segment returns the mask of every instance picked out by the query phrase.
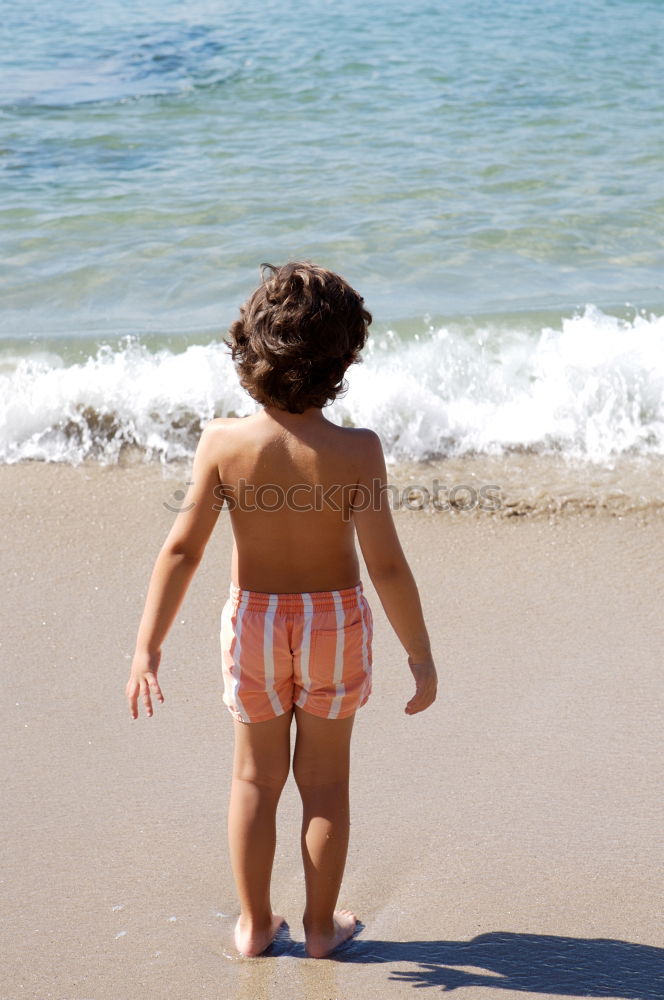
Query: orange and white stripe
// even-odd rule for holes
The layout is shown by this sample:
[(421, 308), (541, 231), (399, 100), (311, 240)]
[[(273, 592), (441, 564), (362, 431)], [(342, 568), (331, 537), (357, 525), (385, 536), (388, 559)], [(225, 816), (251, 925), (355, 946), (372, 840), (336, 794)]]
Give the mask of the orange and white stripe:
[(222, 612), (221, 630), (222, 666), (224, 681), (224, 701), (237, 719), (243, 722), (265, 721), (289, 711), (294, 704), (314, 715), (334, 719), (350, 715), (367, 700), (371, 690), (371, 660), (372, 616), (361, 585), (343, 590), (297, 594), (271, 594), (242, 590), (232, 584), (230, 597)]

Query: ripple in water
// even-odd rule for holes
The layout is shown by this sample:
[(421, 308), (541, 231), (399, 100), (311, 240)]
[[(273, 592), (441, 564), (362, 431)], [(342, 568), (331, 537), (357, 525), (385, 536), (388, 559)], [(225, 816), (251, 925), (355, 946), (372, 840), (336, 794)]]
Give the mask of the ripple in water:
[(235, 66), (227, 55), (222, 33), (218, 27), (204, 25), (182, 26), (165, 25), (146, 31), (117, 30), (105, 38), (103, 47), (77, 45), (62, 52), (56, 66), (47, 64), (40, 68), (14, 68), (8, 78), (1, 107), (30, 106), (36, 108), (63, 108), (92, 103), (111, 103), (178, 94), (224, 83), (235, 71)]

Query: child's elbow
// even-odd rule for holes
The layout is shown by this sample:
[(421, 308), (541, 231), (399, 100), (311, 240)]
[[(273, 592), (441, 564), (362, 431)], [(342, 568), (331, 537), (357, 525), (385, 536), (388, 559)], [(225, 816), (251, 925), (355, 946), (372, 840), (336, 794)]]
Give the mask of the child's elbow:
[(200, 563), (203, 555), (203, 551), (193, 540), (183, 539), (169, 539), (164, 545), (162, 551), (168, 556), (173, 557), (177, 557), (183, 562), (194, 564)]
[(386, 582), (397, 578), (404, 572), (404, 558), (391, 557), (387, 559), (374, 560), (367, 564), (369, 575), (373, 583)]

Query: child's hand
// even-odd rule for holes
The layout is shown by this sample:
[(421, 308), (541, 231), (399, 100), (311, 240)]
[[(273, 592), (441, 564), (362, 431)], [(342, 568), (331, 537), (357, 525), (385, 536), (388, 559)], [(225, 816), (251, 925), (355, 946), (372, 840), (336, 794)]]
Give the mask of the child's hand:
[(157, 674), (161, 656), (161, 649), (156, 652), (136, 651), (133, 659), (130, 677), (125, 689), (125, 693), (129, 703), (130, 712), (133, 719), (138, 718), (138, 697), (141, 696), (148, 717), (152, 716), (153, 712), (151, 694), (156, 696), (161, 704), (165, 700), (157, 680)]
[(433, 659), (429, 656), (416, 662), (409, 658), (409, 666), (416, 682), (416, 692), (404, 709), (407, 714), (415, 714), (426, 709), (435, 701), (437, 692), (437, 674)]

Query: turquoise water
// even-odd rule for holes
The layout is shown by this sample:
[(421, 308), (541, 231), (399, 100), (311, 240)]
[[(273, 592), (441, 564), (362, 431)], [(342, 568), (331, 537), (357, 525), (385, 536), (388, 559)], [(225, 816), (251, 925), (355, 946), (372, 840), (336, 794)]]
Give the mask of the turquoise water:
[[(549, 0), (536, 4), (523, 0), (308, 2), (101, 1), (93, 7), (76, 1), (2, 0), (3, 58), (0, 104), (1, 244), (0, 372), (10, 379), (8, 411), (0, 420), (6, 456), (24, 454), (25, 435), (50, 433), (85, 408), (104, 409), (107, 390), (89, 372), (107, 371), (109, 362), (96, 360), (99, 344), (110, 343), (120, 369), (138, 363), (120, 337), (129, 335), (147, 348), (158, 380), (157, 347), (180, 357), (190, 345), (211, 345), (257, 281), (259, 263), (303, 256), (339, 270), (363, 292), (380, 336), (398, 332), (385, 346), (398, 368), (404, 350), (413, 365), (414, 336), (435, 337), (443, 330), (474, 358), (462, 372), (490, 371), (503, 378), (505, 392), (537, 379), (538, 347), (550, 328), (567, 345), (564, 323), (590, 315), (593, 377), (605, 378), (604, 325), (622, 315), (624, 405), (634, 407), (650, 447), (664, 438), (650, 426), (664, 418), (663, 360), (656, 351), (664, 308), (664, 98), (661, 86), (664, 10), (661, 0)], [(440, 380), (430, 387), (444, 407), (472, 392), (468, 380)], [(210, 405), (215, 413), (238, 407), (225, 374)], [(634, 382), (655, 374), (655, 400), (634, 397)], [(194, 406), (189, 396), (173, 403), (202, 420), (210, 407)], [(540, 442), (566, 447), (553, 422)], [(474, 424), (474, 447), (492, 437)], [(516, 344), (523, 354), (519, 377), (512, 363)]]
[(576, 305), (664, 305), (663, 93), (661, 86), (664, 9), (660, 0), (429, 2), (226, 2), (111, 2), (95, 4), (3, 0), (5, 58), (2, 103), (2, 334), (21, 337), (34, 333), (197, 331), (224, 325), (255, 280), (259, 262), (304, 255), (340, 270), (358, 284), (380, 320)]

